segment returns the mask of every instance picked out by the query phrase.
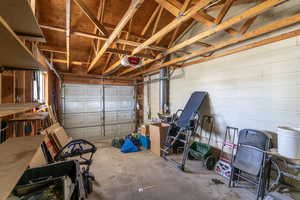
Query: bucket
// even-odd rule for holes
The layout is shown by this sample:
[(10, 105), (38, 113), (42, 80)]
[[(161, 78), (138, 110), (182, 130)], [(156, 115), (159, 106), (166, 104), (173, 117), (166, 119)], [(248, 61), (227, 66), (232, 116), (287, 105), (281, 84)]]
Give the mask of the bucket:
[(287, 127), (278, 127), (278, 153), (283, 156), (288, 158), (295, 159), (300, 159), (300, 129), (296, 128), (298, 129)]

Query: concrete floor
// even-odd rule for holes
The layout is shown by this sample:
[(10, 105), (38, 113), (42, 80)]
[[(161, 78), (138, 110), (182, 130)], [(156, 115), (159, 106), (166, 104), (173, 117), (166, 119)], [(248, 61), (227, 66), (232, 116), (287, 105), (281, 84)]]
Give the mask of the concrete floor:
[[(193, 172), (183, 172), (168, 163), (161, 158), (154, 155), (149, 151), (144, 150), (136, 153), (130, 153), (126, 154), (122, 153), (117, 149), (103, 143), (98, 143), (98, 150), (95, 156), (94, 162), (91, 169), (96, 177), (96, 181), (94, 185), (94, 192), (89, 196), (89, 200), (170, 200), (220, 200), (236, 200), (241, 199), (246, 200), (254, 199), (254, 194), (245, 189), (231, 189), (227, 187), (226, 180), (212, 172), (205, 170), (199, 162), (188, 163), (187, 165), (193, 166)], [(217, 185), (211, 181), (213, 177), (221, 180), (226, 183)]]

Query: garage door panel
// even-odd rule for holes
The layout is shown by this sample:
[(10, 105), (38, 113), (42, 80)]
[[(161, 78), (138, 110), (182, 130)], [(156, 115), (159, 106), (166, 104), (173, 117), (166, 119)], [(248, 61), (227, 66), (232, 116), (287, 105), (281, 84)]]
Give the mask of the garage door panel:
[[(135, 130), (135, 113), (134, 108), (135, 104), (134, 95), (134, 87), (130, 86), (109, 86), (77, 84), (64, 84), (62, 93), (63, 119), (63, 124), (75, 138), (80, 137), (105, 136), (110, 136), (127, 135)], [(105, 107), (103, 111), (103, 106)]]
[(102, 113), (79, 113), (75, 114), (64, 114), (64, 124), (66, 128), (78, 127), (87, 126), (98, 126), (103, 124), (102, 117)]
[(119, 131), (120, 129), (119, 134), (120, 136), (124, 136), (134, 132), (135, 128), (135, 124), (133, 123), (129, 123), (125, 124), (120, 124), (119, 127)]
[(71, 99), (73, 100), (65, 101), (64, 108), (64, 113), (77, 113), (94, 112), (98, 112), (102, 111), (102, 102), (98, 101), (92, 101), (86, 100), (86, 101), (82, 99), (75, 101), (77, 100)]
[(96, 127), (82, 128), (76, 128), (66, 129), (66, 130), (74, 139), (85, 138), (94, 137), (103, 136), (102, 129), (101, 125)]
[(121, 111), (117, 113), (117, 121), (124, 123), (125, 122), (133, 122), (135, 119), (135, 115), (133, 111)]

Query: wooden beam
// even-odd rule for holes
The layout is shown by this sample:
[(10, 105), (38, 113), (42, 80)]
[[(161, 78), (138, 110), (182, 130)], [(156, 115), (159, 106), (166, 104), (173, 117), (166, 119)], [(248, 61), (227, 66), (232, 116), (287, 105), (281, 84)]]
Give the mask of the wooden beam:
[(286, 2), (286, 0), (268, 0), (264, 2), (259, 4), (236, 16), (228, 20), (209, 30), (202, 32), (191, 38), (167, 50), (168, 51), (163, 54), (169, 54), (178, 50), (194, 43), (202, 39), (212, 35), (216, 33), (226, 29), (246, 19), (248, 19), (255, 16), (260, 14), (273, 7), (281, 3)]
[(216, 24), (220, 24), (227, 13), (234, 2), (236, 0), (226, 0), (226, 1), (223, 7), (220, 12), (215, 21)]
[(269, 44), (283, 40), (298, 36), (300, 35), (300, 29), (286, 33), (281, 34), (277, 36), (273, 36), (273, 37), (261, 40), (260, 41), (251, 43), (244, 46), (232, 49), (222, 53), (216, 54), (212, 56), (207, 57), (198, 59), (194, 61), (189, 62), (182, 65), (181, 67), (185, 67), (196, 64), (209, 61), (210, 60), (226, 56), (230, 55), (244, 51), (254, 48)]
[(241, 36), (241, 37), (229, 39), (229, 40), (221, 42), (205, 49), (196, 50), (189, 55), (173, 59), (168, 62), (161, 64), (151, 66), (150, 68), (134, 74), (133, 76), (137, 76), (146, 73), (152, 72), (159, 69), (163, 67), (165, 67), (181, 62), (194, 58), (198, 56), (201, 56), (211, 52), (215, 52), (215, 51), (238, 43), (247, 40), (254, 38), (273, 31), (295, 24), (300, 22), (300, 14), (298, 14), (288, 17), (287, 17), (272, 23), (256, 29)]
[(108, 79), (115, 80), (125, 80), (130, 81), (134, 80), (138, 80), (141, 78), (133, 78), (135, 79), (125, 77), (109, 76), (104, 76), (96, 74), (77, 73), (74, 73), (62, 72), (60, 70), (59, 74), (62, 76), (67, 76), (75, 78), (77, 77), (78, 78), (83, 78), (100, 79), (105, 79), (110, 80)]
[(151, 24), (155, 18), (160, 9), (160, 5), (159, 7), (158, 5), (152, 14), (145, 27), (144, 27), (142, 32), (141, 35), (144, 36), (147, 32)]
[(157, 17), (152, 31), (152, 35), (154, 35), (156, 33), (159, 22), (163, 11), (163, 7), (161, 6), (159, 10), (158, 16)]
[(98, 79), (84, 78), (80, 78), (76, 77), (76, 78), (66, 76), (62, 79), (64, 83), (70, 83), (87, 84), (92, 84), (109, 85), (125, 86), (129, 86), (134, 85), (134, 81), (120, 80), (114, 80)]
[[(207, 27), (211, 27), (211, 26), (215, 25), (215, 18), (202, 11), (201, 13), (201, 11), (197, 13), (192, 17), (194, 20)], [(178, 0), (169, 0), (174, 6), (173, 10), (177, 8), (179, 13), (179, 9), (183, 7), (183, 3), (182, 5)], [(236, 32), (233, 28), (229, 28), (224, 31), (230, 34), (230, 35), (234, 35), (237, 34), (237, 30)]]
[[(168, 47), (169, 48), (172, 46), (175, 40), (177, 35), (180, 28), (180, 24), (179, 26), (177, 26), (175, 30), (174, 30), (170, 41)], [(183, 5), (181, 9), (180, 8), (180, 13), (184, 13), (188, 7), (191, 1), (192, 0), (185, 0)]]
[[(93, 52), (95, 54), (99, 51), (100, 43), (101, 41), (98, 39), (96, 39), (92, 41), (91, 44), (90, 55), (89, 53), (88, 62), (90, 62), (92, 57)], [(102, 14), (105, 4), (105, 0), (100, 0), (99, 2), (99, 6), (98, 6), (96, 19), (101, 23), (99, 24), (103, 24), (103, 12)], [(95, 26), (93, 32), (94, 34), (98, 34), (98, 30), (97, 26)], [(94, 50), (93, 46), (96, 46), (95, 50)], [(101, 32), (100, 33), (101, 35)]]
[(129, 20), (133, 17), (135, 13), (141, 5), (142, 4), (144, 0), (132, 0), (132, 2), (129, 8), (123, 17), (118, 24), (116, 28), (102, 47), (100, 51), (97, 54), (97, 55), (92, 62), (88, 69), (88, 72), (90, 72), (96, 65), (99, 60), (107, 49), (114, 41), (117, 37), (122, 29), (125, 27)]
[[(172, 47), (167, 50), (162, 54), (158, 55), (154, 60), (143, 63), (146, 65), (159, 60), (166, 56), (167, 55), (177, 51), (202, 39), (212, 35), (218, 32), (226, 29), (246, 19), (248, 19), (255, 16), (260, 14), (265, 11), (281, 3), (286, 2), (286, 0), (267, 0), (257, 5), (238, 15), (206, 31), (200, 33), (191, 38), (180, 43)], [(184, 56), (187, 57), (189, 56)]]
[(36, 14), (36, 0), (31, 0), (30, 3), (30, 5), (34, 15)]
[[(85, 65), (89, 65), (90, 63), (89, 62), (81, 61), (72, 61), (72, 63), (70, 64), (75, 65), (80, 65), (78, 66)], [(66, 63), (67, 65), (67, 60), (61, 59), (55, 59), (55, 57), (52, 61), (56, 63)]]
[(244, 23), (239, 32), (239, 33), (243, 35), (244, 34), (248, 31), (250, 27), (254, 22), (257, 17), (256, 15), (255, 17), (253, 17), (249, 19)]
[(196, 4), (191, 8), (184, 13), (183, 16), (175, 19), (170, 23), (167, 25), (162, 29), (147, 40), (141, 45), (135, 49), (134, 48), (133, 54), (135, 54), (141, 51), (146, 48), (146, 46), (150, 45), (160, 38), (168, 33), (174, 29), (179, 25), (185, 21), (186, 21), (192, 17), (194, 15), (201, 9), (203, 8), (213, 0), (202, 0)]
[[(74, 35), (83, 37), (93, 39), (98, 39), (103, 41), (107, 41), (108, 39), (107, 37), (96, 35), (98, 34), (89, 33), (80, 31), (72, 30), (71, 34)], [(116, 39), (114, 42), (114, 43), (121, 44), (125, 44), (131, 46), (136, 47), (142, 44), (141, 42), (132, 41), (120, 39)], [(45, 25), (40, 25), (41, 28), (55, 31), (62, 32), (66, 32), (66, 29), (61, 27)], [(163, 51), (167, 49), (159, 46), (151, 45), (146, 48), (156, 51)]]
[(70, 45), (71, 33), (70, 35), (71, 29), (70, 31), (71, 23), (71, 0), (66, 0), (66, 42), (67, 56), (66, 54), (67, 62), (67, 71), (71, 70), (70, 69), (70, 62), (71, 64), (70, 57)]
[(108, 31), (106, 29), (98, 20), (93, 14), (82, 0), (73, 0), (86, 15), (97, 28), (102, 34), (102, 35), (107, 36), (109, 35)]
[[(49, 46), (43, 46), (45, 45), (41, 46), (38, 48), (42, 51), (58, 53), (63, 54), (67, 54), (66, 49), (61, 47)], [(108, 48), (106, 53), (118, 54), (127, 55), (131, 55), (132, 52), (127, 50), (112, 48)], [(138, 57), (142, 57), (152, 59), (154, 59), (154, 56), (146, 54), (137, 54)]]

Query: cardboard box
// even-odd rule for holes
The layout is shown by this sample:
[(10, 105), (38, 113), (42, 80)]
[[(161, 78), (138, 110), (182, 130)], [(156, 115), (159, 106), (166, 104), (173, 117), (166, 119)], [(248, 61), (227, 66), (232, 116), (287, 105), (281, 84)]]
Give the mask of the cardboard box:
[(150, 136), (149, 127), (149, 125), (142, 125), (140, 129), (141, 135), (146, 136)]
[(149, 127), (150, 134), (151, 148), (151, 152), (158, 156), (161, 156), (161, 146), (164, 142), (166, 138), (169, 126), (168, 124), (160, 123), (158, 124), (151, 124)]

